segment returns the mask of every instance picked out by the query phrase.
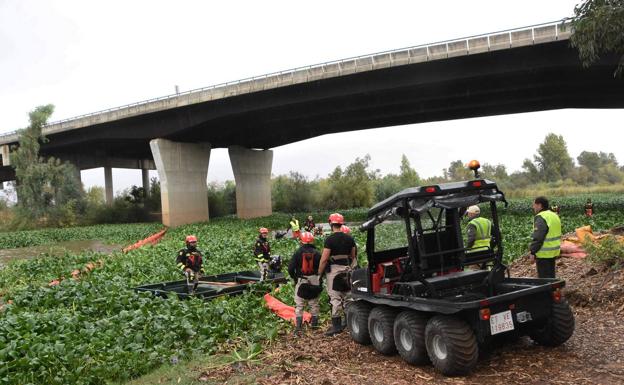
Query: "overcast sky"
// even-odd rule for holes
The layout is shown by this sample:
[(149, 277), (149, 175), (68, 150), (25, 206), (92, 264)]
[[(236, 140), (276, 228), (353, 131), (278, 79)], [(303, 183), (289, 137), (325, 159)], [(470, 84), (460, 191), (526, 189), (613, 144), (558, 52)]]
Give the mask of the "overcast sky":
[[(0, 0), (0, 133), (27, 126), (27, 113), (38, 105), (51, 103), (56, 106), (52, 121), (173, 93), (175, 84), (183, 91), (270, 72), (353, 56), (553, 21), (572, 15), (574, 6), (581, 0), (521, 1), (267, 1), (67, 1)], [(612, 152), (624, 162), (621, 128), (624, 117), (623, 110), (558, 110), (553, 111), (459, 120), (393, 127), (324, 136), (275, 148), (273, 170), (276, 175), (296, 170), (310, 177), (325, 177), (337, 165), (343, 166), (368, 153), (372, 158), (371, 165), (384, 173), (398, 173), (401, 154), (406, 154), (414, 168), (424, 177), (436, 175), (453, 160), (479, 159), (482, 163), (505, 164), (510, 171), (520, 169), (523, 159), (531, 156), (549, 131), (564, 135), (571, 155), (575, 157), (583, 150)], [(211, 154), (208, 181), (234, 179), (226, 150), (214, 149)], [(140, 183), (140, 171), (114, 169), (115, 191)], [(85, 186), (103, 185), (103, 169), (81, 171)]]

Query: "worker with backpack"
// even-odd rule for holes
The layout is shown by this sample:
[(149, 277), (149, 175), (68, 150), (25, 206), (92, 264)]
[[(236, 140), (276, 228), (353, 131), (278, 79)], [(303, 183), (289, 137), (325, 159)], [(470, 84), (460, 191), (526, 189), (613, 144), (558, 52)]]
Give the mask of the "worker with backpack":
[(322, 289), (318, 272), (321, 256), (320, 252), (315, 247), (313, 234), (309, 232), (303, 232), (300, 237), (301, 247), (293, 254), (288, 267), (288, 272), (290, 276), (295, 282), (294, 294), (296, 323), (295, 333), (296, 337), (302, 333), (304, 308), (307, 302), (311, 315), (312, 313), (311, 326), (314, 328), (318, 327), (318, 323), (320, 310), (319, 303), (319, 299)]

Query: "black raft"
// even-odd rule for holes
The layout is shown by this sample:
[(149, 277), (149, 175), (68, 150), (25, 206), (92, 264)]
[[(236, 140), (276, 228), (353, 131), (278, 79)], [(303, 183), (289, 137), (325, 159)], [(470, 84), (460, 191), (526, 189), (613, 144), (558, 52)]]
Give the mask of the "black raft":
[[(181, 299), (186, 299), (192, 297), (197, 297), (206, 300), (225, 295), (231, 296), (243, 293), (251, 284), (260, 282), (260, 273), (257, 271), (239, 271), (241, 272), (224, 273), (200, 278), (199, 283), (194, 293), (188, 293), (187, 280), (172, 281), (138, 286), (133, 289), (138, 292), (149, 292), (156, 296), (165, 298), (171, 294), (175, 294)], [(262, 282), (269, 283), (285, 283), (286, 279), (283, 273), (270, 273), (268, 277)]]

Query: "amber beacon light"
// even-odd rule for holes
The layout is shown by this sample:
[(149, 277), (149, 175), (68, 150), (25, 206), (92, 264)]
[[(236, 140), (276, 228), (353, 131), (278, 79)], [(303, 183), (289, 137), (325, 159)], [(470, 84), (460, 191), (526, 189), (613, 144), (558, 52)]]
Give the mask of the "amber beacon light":
[(468, 164), (468, 168), (473, 171), (474, 171), (475, 177), (475, 178), (479, 178), (479, 174), (478, 171), (481, 166), (478, 160), (471, 160)]

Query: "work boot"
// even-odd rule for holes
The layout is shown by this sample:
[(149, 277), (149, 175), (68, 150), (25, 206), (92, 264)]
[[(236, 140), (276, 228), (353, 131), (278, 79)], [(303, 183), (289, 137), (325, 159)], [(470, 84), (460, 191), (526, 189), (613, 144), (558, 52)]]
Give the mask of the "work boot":
[(303, 329), (302, 331), (303, 317), (301, 316), (297, 316), (296, 319), (296, 327), (295, 325), (294, 335), (297, 337), (302, 335)]
[(332, 317), (331, 322), (332, 320), (332, 325), (330, 329), (324, 334), (327, 336), (333, 336), (342, 332), (343, 330), (342, 324), (340, 315), (336, 317)]
[(318, 316), (315, 315), (311, 317), (311, 326), (313, 329), (317, 329), (319, 327), (318, 322), (319, 324)]

